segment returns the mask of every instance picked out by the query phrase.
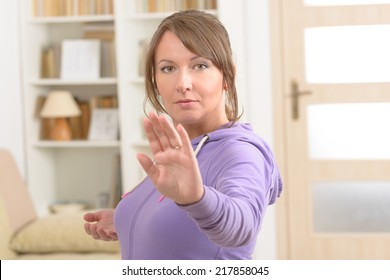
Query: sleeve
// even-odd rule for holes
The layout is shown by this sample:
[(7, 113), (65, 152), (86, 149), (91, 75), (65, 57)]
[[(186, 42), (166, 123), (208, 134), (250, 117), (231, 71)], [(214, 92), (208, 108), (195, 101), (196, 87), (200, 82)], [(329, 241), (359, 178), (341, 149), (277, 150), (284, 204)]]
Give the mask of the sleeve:
[(220, 246), (225, 247), (235, 247), (245, 245), (252, 241), (256, 238), (267, 207), (272, 201), (274, 197), (274, 189), (279, 189), (280, 177), (274, 160), (272, 155), (268, 149), (261, 150), (249, 143), (235, 143), (234, 146), (224, 150), (224, 158), (223, 163), (215, 161), (209, 172), (209, 176), (214, 176), (213, 185), (204, 185), (205, 191), (203, 198), (195, 204), (180, 207), (187, 212), (190, 217), (195, 221), (200, 229), (214, 242)]

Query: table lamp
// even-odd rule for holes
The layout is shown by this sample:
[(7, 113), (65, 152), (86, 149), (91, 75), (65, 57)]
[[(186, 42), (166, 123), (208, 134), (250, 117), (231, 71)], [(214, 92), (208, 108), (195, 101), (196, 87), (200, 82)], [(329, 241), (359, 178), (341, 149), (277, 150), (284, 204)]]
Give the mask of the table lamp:
[(39, 115), (43, 118), (51, 118), (55, 119), (54, 124), (51, 128), (50, 133), (50, 140), (63, 141), (72, 140), (72, 131), (69, 122), (67, 118), (76, 116), (80, 116), (80, 110), (78, 106), (71, 93), (67, 91), (54, 91), (49, 93), (47, 98)]

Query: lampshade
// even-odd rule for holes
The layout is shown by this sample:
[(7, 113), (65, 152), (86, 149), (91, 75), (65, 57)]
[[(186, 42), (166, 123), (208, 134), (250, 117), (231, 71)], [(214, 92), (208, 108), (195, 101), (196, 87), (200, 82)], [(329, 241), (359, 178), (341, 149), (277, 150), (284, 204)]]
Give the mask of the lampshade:
[(67, 91), (54, 91), (50, 92), (46, 100), (40, 113), (40, 116), (44, 118), (53, 118), (70, 117), (79, 116), (81, 113), (79, 108), (71, 93)]

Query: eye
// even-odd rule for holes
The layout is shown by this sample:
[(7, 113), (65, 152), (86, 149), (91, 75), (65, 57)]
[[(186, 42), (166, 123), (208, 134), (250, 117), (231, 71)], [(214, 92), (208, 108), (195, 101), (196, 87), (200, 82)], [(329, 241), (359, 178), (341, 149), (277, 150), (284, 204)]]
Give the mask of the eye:
[(200, 64), (196, 64), (194, 67), (194, 69), (199, 70), (204, 70), (208, 68), (208, 65), (204, 63), (198, 63)]
[(174, 71), (174, 67), (170, 66), (164, 66), (160, 68), (161, 72), (165, 73), (169, 73), (173, 71)]

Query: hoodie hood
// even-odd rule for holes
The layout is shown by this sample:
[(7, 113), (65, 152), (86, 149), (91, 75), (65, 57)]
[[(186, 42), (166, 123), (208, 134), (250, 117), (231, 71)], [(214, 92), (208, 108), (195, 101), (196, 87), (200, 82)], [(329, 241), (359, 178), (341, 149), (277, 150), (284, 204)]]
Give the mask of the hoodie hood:
[[(269, 173), (271, 183), (269, 191), (270, 191), (269, 196), (270, 199), (269, 204), (273, 204), (282, 192), (283, 186), (282, 180), (272, 151), (263, 138), (262, 138), (254, 132), (251, 125), (247, 123), (234, 123), (231, 127), (230, 125), (232, 124), (228, 123), (223, 125), (214, 131), (197, 137), (191, 141), (195, 151), (195, 149), (207, 152), (212, 152), (206, 147), (208, 146), (219, 147), (226, 147), (226, 145), (233, 145), (239, 142), (246, 142), (251, 144), (257, 148), (261, 153), (268, 166), (270, 166), (270, 175)], [(223, 154), (223, 148), (221, 148), (220, 152), (214, 154)], [(208, 136), (207, 140), (203, 143), (205, 136)], [(216, 142), (221, 142), (217, 145), (212, 145), (212, 143), (216, 144)]]
[(217, 141), (230, 138), (232, 137), (238, 140), (238, 139), (245, 140), (251, 143), (259, 141), (262, 142), (264, 141), (255, 133), (254, 133), (251, 125), (247, 123), (235, 123), (230, 127), (231, 123), (226, 123), (214, 131), (197, 137), (192, 140), (192, 144), (197, 146), (202, 139), (206, 135), (208, 135), (208, 139), (207, 142), (213, 141)]

